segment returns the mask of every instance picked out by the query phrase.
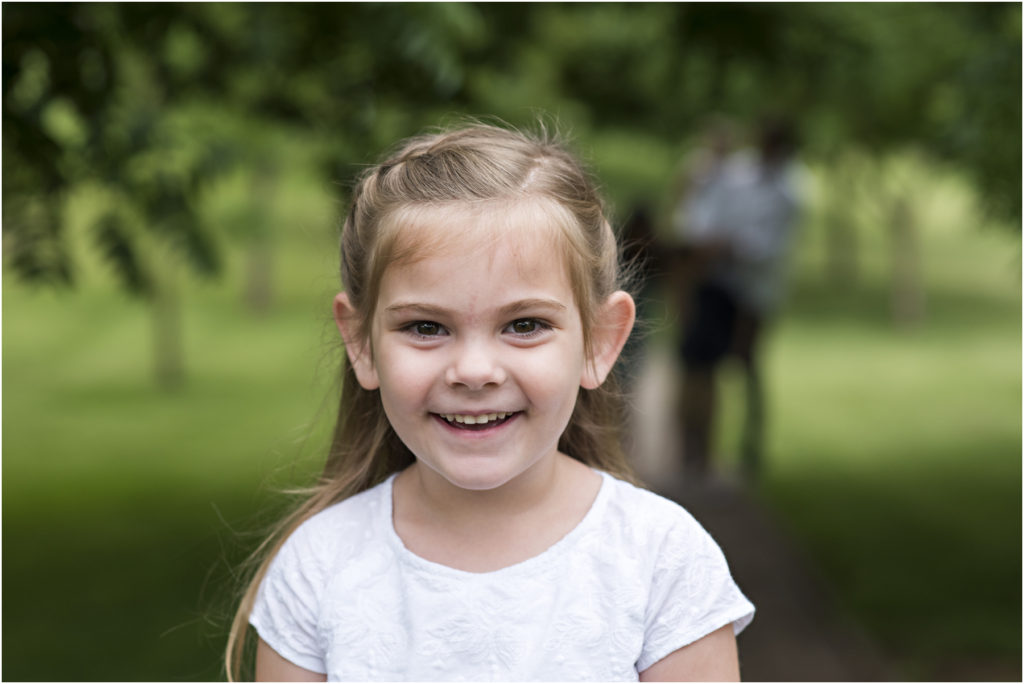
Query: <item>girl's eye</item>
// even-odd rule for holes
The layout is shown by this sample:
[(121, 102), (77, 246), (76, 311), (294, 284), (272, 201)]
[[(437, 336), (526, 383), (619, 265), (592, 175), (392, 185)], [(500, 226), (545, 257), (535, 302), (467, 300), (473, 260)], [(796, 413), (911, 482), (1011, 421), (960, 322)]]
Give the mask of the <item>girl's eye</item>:
[(440, 324), (429, 321), (420, 321), (411, 324), (408, 328), (417, 335), (424, 337), (431, 337), (443, 334), (444, 329)]
[(523, 319), (512, 322), (511, 326), (514, 333), (521, 334), (527, 334), (535, 331), (536, 327), (536, 322), (529, 319)]
[(526, 319), (518, 319), (509, 324), (508, 330), (516, 335), (525, 336), (535, 335), (550, 327), (537, 319), (528, 318)]

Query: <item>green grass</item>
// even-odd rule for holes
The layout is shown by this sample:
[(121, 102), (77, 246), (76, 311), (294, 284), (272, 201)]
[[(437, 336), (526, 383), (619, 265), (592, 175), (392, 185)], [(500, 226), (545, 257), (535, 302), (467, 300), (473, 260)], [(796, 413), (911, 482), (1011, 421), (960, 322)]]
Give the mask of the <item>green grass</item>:
[(148, 307), (114, 292), (102, 282), (73, 293), (36, 292), (4, 279), (4, 385), (3, 424), (4, 678), (14, 680), (206, 680), (218, 678), (225, 619), (236, 590), (229, 571), (252, 543), (261, 510), (270, 502), (269, 489), (304, 481), (316, 464), (332, 409), (334, 364), (338, 351), (329, 314), (331, 269), (314, 286), (301, 264), (317, 263), (320, 257), (301, 249), (283, 250), (278, 269), (285, 274), (275, 307), (262, 316), (240, 308), (235, 270), (221, 286), (191, 286), (184, 291), (184, 334), (188, 372), (184, 384), (172, 393), (157, 390), (151, 372)]
[[(337, 345), (328, 309), (336, 270), (329, 202), (295, 200), (278, 213), (298, 217), (276, 245), (276, 303), (260, 316), (241, 307), (242, 258), (233, 252), (223, 282), (187, 285), (182, 294), (188, 379), (176, 392), (158, 391), (151, 377), (148, 307), (117, 293), (103, 269), (87, 260), (80, 289), (69, 293), (37, 292), (3, 276), (3, 408), (3, 678), (10, 680), (199, 680), (217, 678), (226, 618), (238, 588), (230, 572), (266, 519), (272, 488), (302, 481), (317, 467), (333, 407)], [(926, 317), (915, 329), (897, 330), (887, 317), (886, 244), (881, 235), (865, 230), (862, 281), (843, 292), (822, 284), (820, 234), (811, 228), (802, 238), (792, 298), (767, 347), (770, 401), (769, 462), (761, 492), (807, 549), (835, 590), (842, 609), (864, 626), (910, 678), (941, 678), (948, 664), (991, 661), (1019, 674), (1021, 629), (1021, 335), (1020, 244), (1011, 234), (960, 223), (922, 233), (922, 263), (927, 295)], [(729, 446), (739, 417), (736, 376), (725, 386), (724, 441)]]

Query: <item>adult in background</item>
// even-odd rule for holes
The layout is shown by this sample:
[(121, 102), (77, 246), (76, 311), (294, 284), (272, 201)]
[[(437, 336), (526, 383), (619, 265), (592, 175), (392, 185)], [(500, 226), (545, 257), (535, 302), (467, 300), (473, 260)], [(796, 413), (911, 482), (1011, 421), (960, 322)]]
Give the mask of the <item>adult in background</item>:
[(685, 300), (682, 354), (685, 375), (680, 403), (685, 467), (688, 479), (702, 478), (709, 470), (716, 403), (716, 374), (723, 361), (731, 356), (740, 362), (745, 378), (746, 407), (741, 446), (741, 464), (747, 475), (755, 476), (762, 462), (764, 423), (764, 391), (758, 356), (759, 344), (782, 299), (784, 273), (802, 203), (803, 172), (795, 160), (796, 140), (791, 124), (776, 118), (760, 125), (756, 149), (732, 152), (714, 130), (700, 173), (696, 175), (673, 218), (675, 235), (681, 244), (692, 286)]

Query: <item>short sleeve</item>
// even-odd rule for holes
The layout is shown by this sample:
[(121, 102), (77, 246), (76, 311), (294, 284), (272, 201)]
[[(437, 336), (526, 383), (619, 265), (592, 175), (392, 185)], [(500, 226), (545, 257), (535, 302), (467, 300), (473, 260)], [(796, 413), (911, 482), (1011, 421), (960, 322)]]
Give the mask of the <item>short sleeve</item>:
[(730, 623), (737, 635), (753, 618), (754, 606), (741, 592), (732, 578), (722, 551), (711, 537), (689, 514), (683, 513), (683, 517), (665, 537), (654, 566), (650, 595), (645, 618), (644, 645), (636, 668), (641, 672), (668, 655)]
[(281, 656), (298, 666), (317, 673), (326, 673), (326, 663), (317, 627), (320, 603), (325, 581), (323, 566), (310, 546), (308, 531), (300, 527), (284, 544), (272, 562), (261, 584), (249, 621), (264, 641)]

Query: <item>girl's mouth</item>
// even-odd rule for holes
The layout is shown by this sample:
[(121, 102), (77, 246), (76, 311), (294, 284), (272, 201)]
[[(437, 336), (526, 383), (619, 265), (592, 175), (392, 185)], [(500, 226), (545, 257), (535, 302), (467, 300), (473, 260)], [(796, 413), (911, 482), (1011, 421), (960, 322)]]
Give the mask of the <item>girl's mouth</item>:
[(452, 428), (463, 430), (478, 431), (493, 428), (508, 422), (520, 413), (518, 410), (509, 412), (496, 412), (476, 415), (462, 414), (433, 414)]

